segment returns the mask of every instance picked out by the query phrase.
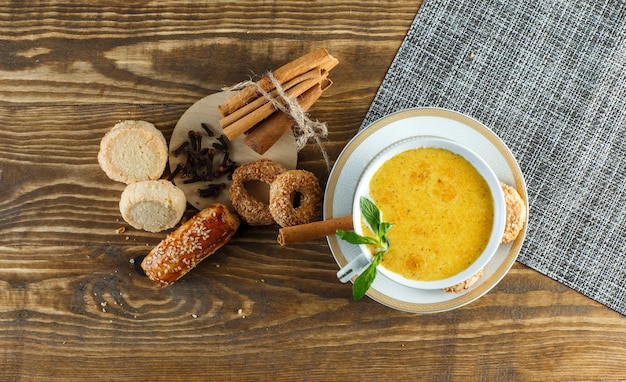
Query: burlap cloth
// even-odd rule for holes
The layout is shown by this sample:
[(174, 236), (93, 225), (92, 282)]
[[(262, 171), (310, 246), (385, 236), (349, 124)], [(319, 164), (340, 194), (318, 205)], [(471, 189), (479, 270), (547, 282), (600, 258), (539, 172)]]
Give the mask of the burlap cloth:
[(416, 16), (368, 112), (361, 128), (392, 112), (417, 106), (438, 106), (465, 113), (483, 122), (504, 140), (519, 162), (528, 186), (530, 217), (526, 240), (518, 259), (522, 263), (621, 313), (626, 315), (626, 1), (498, 0), (426, 0)]

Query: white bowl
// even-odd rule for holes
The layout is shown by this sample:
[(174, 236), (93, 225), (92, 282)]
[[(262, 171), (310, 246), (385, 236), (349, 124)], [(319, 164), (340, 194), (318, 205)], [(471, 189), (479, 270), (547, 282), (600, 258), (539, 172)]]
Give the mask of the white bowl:
[[(362, 234), (360, 206), (360, 200), (362, 196), (369, 197), (369, 185), (372, 177), (384, 162), (404, 151), (420, 148), (442, 148), (460, 155), (470, 163), (486, 181), (490, 190), (493, 201), (494, 210), (493, 224), (489, 240), (482, 254), (466, 269), (448, 278), (430, 281), (421, 281), (408, 279), (397, 273), (390, 271), (380, 264), (377, 270), (398, 283), (413, 288), (429, 290), (447, 288), (462, 282), (468, 279), (480, 270), (490, 261), (500, 244), (504, 229), (506, 216), (506, 208), (503, 193), (498, 179), (495, 174), (485, 161), (472, 151), (460, 144), (443, 138), (431, 138), (422, 136), (405, 139), (394, 144), (381, 151), (366, 167), (359, 180), (355, 193), (352, 205), (354, 229), (357, 233)], [(361, 244), (361, 250), (371, 262), (372, 255), (367, 246)]]

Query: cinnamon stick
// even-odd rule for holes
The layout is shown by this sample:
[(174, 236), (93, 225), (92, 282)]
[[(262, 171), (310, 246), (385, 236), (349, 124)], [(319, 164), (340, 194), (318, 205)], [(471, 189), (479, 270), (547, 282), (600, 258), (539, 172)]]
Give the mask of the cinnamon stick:
[[(294, 60), (284, 65), (273, 71), (273, 75), (281, 85), (298, 76), (315, 68), (320, 68), (329, 71), (338, 64), (338, 60), (329, 54), (326, 49), (321, 48)], [(227, 116), (260, 96), (255, 86), (248, 86), (234, 95), (219, 106), (218, 109), (222, 116)], [(274, 86), (268, 75), (257, 81), (257, 85), (267, 92), (274, 88)]]
[[(295, 122), (289, 115), (279, 111), (275, 111), (272, 115), (259, 123), (247, 132), (243, 142), (257, 153), (262, 155), (278, 141), (282, 135), (292, 128)], [(319, 99), (323, 92), (332, 85), (332, 81), (325, 79), (326, 80), (308, 90), (298, 98), (298, 102), (303, 111), (307, 111)]]
[[(255, 110), (269, 102), (269, 99), (265, 97), (259, 97), (230, 114), (220, 119), (220, 125), (223, 129), (233, 123), (249, 114)], [(290, 89), (304, 81), (314, 79), (321, 81), (322, 77), (326, 76), (327, 72), (324, 70), (319, 68), (315, 68), (299, 76), (298, 76), (282, 85), (283, 91), (286, 91)], [(268, 93), (272, 98), (276, 98), (279, 90), (275, 89)]]
[[(222, 129), (229, 140), (233, 140), (238, 136), (246, 132), (259, 122), (268, 117), (276, 110), (275, 106), (271, 103), (267, 103)], [(298, 97), (311, 88), (320, 82), (316, 79), (310, 79), (302, 82), (285, 92), (286, 95), (290, 97)]]
[(352, 216), (346, 216), (337, 218), (294, 226), (284, 227), (279, 230), (277, 241), (282, 246), (289, 244), (297, 243), (319, 238), (334, 234), (337, 229), (346, 230), (353, 230), (353, 223)]

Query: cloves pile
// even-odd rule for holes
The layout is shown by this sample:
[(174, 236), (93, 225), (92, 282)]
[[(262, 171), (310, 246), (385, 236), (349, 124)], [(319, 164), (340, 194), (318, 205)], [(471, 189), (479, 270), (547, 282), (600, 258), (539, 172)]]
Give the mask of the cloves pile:
[[(171, 182), (178, 174), (182, 177), (185, 184), (200, 182), (209, 182), (205, 188), (198, 188), (200, 196), (206, 198), (217, 197), (222, 189), (226, 188), (226, 183), (212, 183), (219, 178), (225, 176), (230, 180), (237, 164), (230, 159), (228, 139), (223, 135), (218, 136), (211, 144), (211, 147), (202, 147), (203, 133), (192, 130), (188, 130), (188, 140), (183, 142), (179, 147), (172, 151), (173, 155), (177, 157), (182, 154), (186, 154), (186, 159), (183, 164), (179, 163), (168, 178)], [(201, 127), (209, 137), (214, 137), (214, 133), (207, 124), (201, 122)]]

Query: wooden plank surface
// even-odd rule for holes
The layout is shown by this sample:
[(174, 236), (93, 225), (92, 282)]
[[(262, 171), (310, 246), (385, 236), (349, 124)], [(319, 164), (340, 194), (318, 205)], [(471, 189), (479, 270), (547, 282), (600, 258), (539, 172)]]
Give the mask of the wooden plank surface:
[[(492, 292), (466, 307), (445, 313), (418, 315), (395, 311), (369, 300), (351, 302), (350, 287), (339, 283), (335, 276), (337, 268), (324, 239), (282, 248), (276, 244), (277, 226), (243, 229), (229, 244), (172, 287), (160, 289), (136, 272), (132, 259), (146, 254), (164, 235), (130, 229), (120, 217), (118, 202), (123, 186), (106, 178), (96, 161), (100, 138), (120, 119), (143, 119), (154, 123), (168, 139), (178, 119), (194, 102), (225, 87), (275, 67), (319, 47), (325, 47), (341, 61), (330, 76), (336, 84), (312, 107), (311, 117), (328, 122), (330, 133), (324, 145), (333, 160), (357, 130), (419, 6), (421, 1), (199, 1), (113, 1), (76, 5), (62, 1), (16, 2), (0, 5), (0, 277), (0, 381), (59, 380), (354, 380), (402, 377), (409, 380), (614, 380), (626, 377), (626, 318), (519, 263)], [(298, 167), (313, 171), (324, 183), (328, 173), (317, 148), (311, 144), (300, 152)], [(123, 225), (127, 232), (115, 233)]]

